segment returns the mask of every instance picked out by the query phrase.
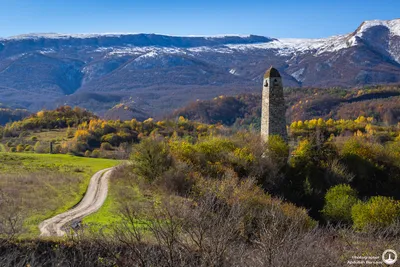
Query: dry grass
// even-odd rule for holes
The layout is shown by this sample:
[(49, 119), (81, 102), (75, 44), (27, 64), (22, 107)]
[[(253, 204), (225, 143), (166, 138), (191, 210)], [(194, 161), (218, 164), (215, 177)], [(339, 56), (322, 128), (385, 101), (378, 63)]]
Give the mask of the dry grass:
[(0, 153), (0, 191), (19, 208), (24, 220), (25, 232), (23, 237), (30, 237), (39, 235), (38, 224), (45, 219), (67, 210), (71, 208), (78, 203), (84, 194), (91, 176), (98, 171), (118, 164), (117, 161), (101, 159), (96, 159), (75, 157), (67, 155), (31, 154), (17, 153), (19, 154), (4, 153)]
[(80, 192), (80, 184), (84, 182), (84, 176), (75, 173), (67, 174), (59, 172), (38, 172), (29, 174), (0, 174), (0, 187), (7, 198), (12, 200), (15, 206), (19, 208), (24, 220), (25, 234), (34, 233), (38, 233), (37, 226), (42, 220), (59, 210), (71, 205), (74, 200), (81, 197)]

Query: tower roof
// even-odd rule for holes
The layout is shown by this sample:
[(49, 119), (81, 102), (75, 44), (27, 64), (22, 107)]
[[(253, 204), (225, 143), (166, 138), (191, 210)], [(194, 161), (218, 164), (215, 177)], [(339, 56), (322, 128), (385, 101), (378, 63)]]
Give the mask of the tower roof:
[(278, 70), (272, 67), (270, 67), (266, 72), (264, 76), (264, 78), (274, 78), (281, 77), (281, 76)]

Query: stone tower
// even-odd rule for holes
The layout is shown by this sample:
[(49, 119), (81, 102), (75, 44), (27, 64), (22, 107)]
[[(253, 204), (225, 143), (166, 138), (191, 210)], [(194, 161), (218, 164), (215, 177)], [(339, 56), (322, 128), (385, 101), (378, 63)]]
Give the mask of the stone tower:
[(282, 79), (280, 74), (277, 69), (272, 67), (266, 71), (263, 81), (262, 102), (261, 130), (261, 136), (263, 141), (266, 142), (269, 136), (274, 135), (279, 135), (285, 140), (287, 140), (286, 120), (285, 115), (286, 108), (285, 107), (285, 102), (284, 98), (283, 91)]

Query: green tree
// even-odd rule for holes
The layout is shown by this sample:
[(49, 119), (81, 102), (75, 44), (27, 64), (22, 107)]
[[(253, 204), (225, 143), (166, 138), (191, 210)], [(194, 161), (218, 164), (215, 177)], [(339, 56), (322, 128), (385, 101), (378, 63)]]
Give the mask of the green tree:
[(154, 180), (162, 175), (164, 171), (168, 170), (172, 166), (172, 161), (167, 144), (163, 141), (159, 141), (155, 139), (151, 138), (146, 138), (140, 144), (134, 145), (132, 154), (131, 155), (131, 160), (133, 167), (134, 173), (141, 177), (145, 178), (149, 180)]
[(354, 205), (358, 202), (357, 194), (356, 190), (352, 189), (349, 185), (344, 184), (340, 184), (329, 189), (325, 196), (325, 205), (322, 211), (323, 215), (329, 220), (337, 222), (342, 222), (351, 223), (352, 219), (351, 214), (351, 210)]

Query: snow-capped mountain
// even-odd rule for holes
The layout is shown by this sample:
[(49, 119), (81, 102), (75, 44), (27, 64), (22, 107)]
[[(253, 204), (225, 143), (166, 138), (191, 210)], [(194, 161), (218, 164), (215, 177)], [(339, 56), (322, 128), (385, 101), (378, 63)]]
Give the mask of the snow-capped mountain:
[(400, 83), (400, 19), (387, 21), (366, 21), (352, 33), (321, 39), (279, 39), (253, 35), (245, 36), (233, 35), (211, 36), (171, 36), (152, 34), (126, 34), (122, 33), (102, 34), (29, 34), (0, 39), (0, 101), (16, 106), (22, 106), (33, 110), (65, 103), (82, 105), (101, 112), (120, 102), (129, 102), (152, 113), (172, 109), (193, 100), (213, 97), (218, 95), (261, 91), (260, 84), (263, 72), (272, 64), (281, 71), (286, 86), (316, 86), (320, 87), (337, 86), (353, 86), (382, 83)]

